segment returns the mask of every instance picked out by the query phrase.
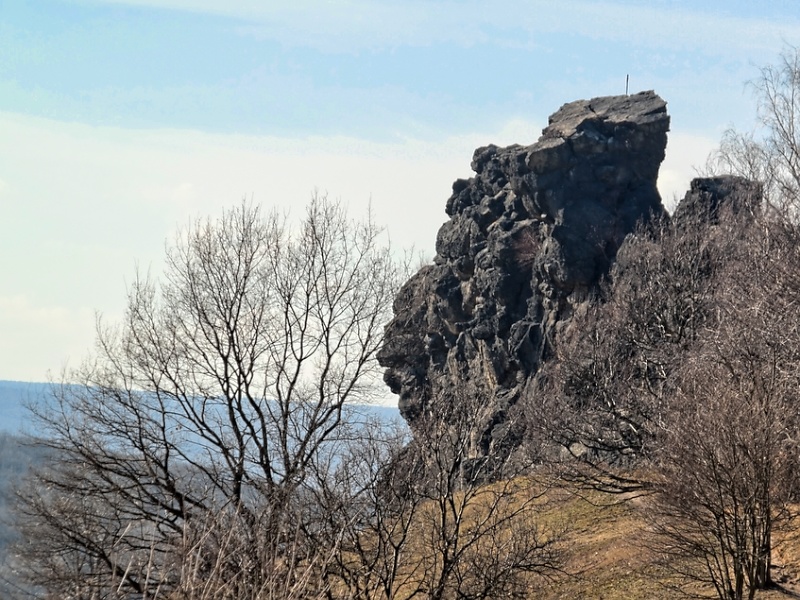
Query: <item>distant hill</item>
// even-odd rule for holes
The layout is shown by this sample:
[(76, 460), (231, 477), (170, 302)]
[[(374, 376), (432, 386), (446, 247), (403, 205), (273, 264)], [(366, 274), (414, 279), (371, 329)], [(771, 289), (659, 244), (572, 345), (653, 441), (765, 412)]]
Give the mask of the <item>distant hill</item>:
[(21, 433), (30, 422), (30, 416), (26, 408), (28, 404), (47, 394), (49, 384), (39, 383), (0, 380), (0, 431), (11, 433)]
[[(14, 492), (31, 465), (42, 464), (46, 459), (46, 453), (41, 449), (27, 445), (21, 433), (35, 433), (33, 420), (26, 406), (47, 397), (50, 384), (27, 382), (0, 380), (0, 600), (11, 597), (11, 591), (18, 584), (13, 577), (6, 548), (15, 538), (10, 509), (13, 502)], [(396, 407), (376, 405), (354, 407), (356, 414), (371, 417), (387, 423), (395, 419), (399, 419), (399, 412)]]
[[(31, 424), (31, 418), (26, 406), (32, 402), (47, 396), (50, 384), (41, 383), (0, 380), (0, 432), (15, 434), (27, 431)], [(364, 407), (365, 412), (386, 422), (399, 417), (399, 412), (397, 407), (378, 405)]]

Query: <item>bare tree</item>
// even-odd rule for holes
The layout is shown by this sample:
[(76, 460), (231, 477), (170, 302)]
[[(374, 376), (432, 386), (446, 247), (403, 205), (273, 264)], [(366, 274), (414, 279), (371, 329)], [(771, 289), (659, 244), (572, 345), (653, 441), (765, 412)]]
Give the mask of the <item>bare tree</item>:
[(719, 150), (709, 159), (712, 172), (730, 171), (763, 183), (765, 207), (749, 225), (738, 229), (739, 244), (733, 246), (720, 293), (715, 296), (717, 324), (703, 333), (703, 342), (687, 354), (669, 410), (659, 459), (662, 478), (657, 484), (656, 513), (661, 519), (656, 528), (677, 551), (697, 556), (707, 567), (698, 572), (715, 586), (721, 598), (752, 597), (754, 590), (769, 587), (773, 529), (780, 523), (792, 494), (797, 434), (796, 404), (800, 275), (797, 268), (799, 232), (800, 189), (800, 50), (787, 46), (777, 64), (765, 67), (752, 85), (757, 97), (760, 128), (750, 133), (726, 131)]
[(544, 442), (555, 447), (544, 451), (544, 459), (560, 461), (566, 477), (606, 492), (628, 493), (648, 487), (647, 475), (637, 468), (654, 455), (675, 373), (683, 361), (683, 354), (696, 343), (705, 327), (715, 319), (714, 297), (720, 285), (719, 271), (730, 255), (729, 248), (736, 236), (722, 235), (707, 223), (710, 215), (704, 214), (690, 227), (666, 220), (640, 227), (622, 246), (613, 269), (598, 298), (577, 310), (555, 346), (556, 359), (549, 362), (533, 381), (519, 409), (528, 424), (529, 445), (538, 447)]
[(707, 167), (713, 173), (733, 173), (763, 184), (767, 204), (773, 208), (775, 213), (797, 219), (800, 208), (800, 47), (786, 46), (777, 64), (763, 67), (758, 78), (751, 82), (758, 104), (758, 120), (760, 127), (753, 131), (744, 133), (731, 129), (725, 132), (719, 149), (711, 155)]
[(387, 428), (385, 424), (372, 421), (364, 424), (358, 433), (355, 443), (347, 444), (337, 456), (340, 461), (332, 477), (322, 477), (315, 489), (312, 504), (318, 507), (318, 519), (309, 523), (308, 537), (318, 546), (335, 549), (324, 575), (331, 591), (329, 598), (379, 599), (404, 597), (401, 592), (418, 577), (418, 571), (413, 564), (412, 541), (418, 533), (414, 525), (419, 516), (422, 499), (414, 491), (419, 482), (421, 462), (409, 456), (407, 448), (410, 438), (407, 428), (396, 424)]
[(800, 339), (798, 230), (792, 222), (758, 210), (758, 194), (705, 205), (708, 213), (678, 216), (654, 235), (642, 231), (626, 243), (615, 266), (605, 302), (577, 317), (577, 325), (558, 348), (560, 361), (548, 372), (551, 395), (533, 395), (535, 419), (561, 447), (565, 474), (593, 487), (612, 492), (649, 491), (647, 510), (659, 535), (657, 545), (670, 559), (670, 565), (691, 581), (712, 584), (721, 599), (752, 597), (756, 590), (769, 587), (773, 531), (785, 521), (794, 491), (798, 432), (796, 412)]
[(792, 479), (790, 436), (779, 415), (786, 415), (786, 406), (778, 397), (780, 385), (774, 378), (765, 380), (755, 373), (731, 372), (722, 364), (711, 362), (703, 365), (674, 401), (682, 404), (671, 412), (662, 453), (659, 457), (655, 491), (647, 512), (659, 537), (658, 549), (671, 558), (671, 566), (680, 565), (686, 580), (712, 583), (720, 599), (754, 598), (755, 590), (769, 588), (773, 530), (779, 525), (790, 497), (787, 490)]
[[(280, 578), (283, 589), (292, 588), (309, 566), (323, 560), (313, 548), (297, 546), (302, 491), (342, 433), (348, 403), (370, 401), (375, 391), (375, 358), (400, 273), (373, 222), (350, 222), (340, 205), (314, 197), (299, 228), (246, 204), (223, 213), (221, 219), (197, 222), (185, 229), (168, 250), (165, 274), (161, 283), (138, 275), (129, 291), (127, 313), (118, 328), (99, 324), (96, 355), (54, 389), (52, 401), (35, 409), (45, 432), (37, 442), (51, 450), (56, 462), (38, 474), (20, 500), (21, 527), (28, 533), (17, 549), (32, 583), (63, 598), (154, 597), (156, 593), (195, 597), (182, 589), (189, 566), (194, 575), (219, 576), (230, 582), (225, 598), (257, 598)], [(185, 565), (175, 569), (176, 552), (192, 548)]]
[(481, 416), (481, 396), (464, 393), (451, 403), (436, 402), (437, 412), (415, 423), (415, 438), (405, 445), (377, 443), (363, 444), (342, 465), (340, 481), (344, 489), (331, 489), (319, 502), (327, 518), (332, 520), (331, 533), (343, 532), (337, 560), (330, 563), (331, 589), (347, 589), (347, 595), (337, 596), (369, 599), (412, 598), (453, 598), (474, 599), (526, 597), (532, 581), (557, 574), (562, 564), (560, 531), (542, 526), (541, 514), (547, 507), (548, 480), (510, 462), (500, 465), (478, 455), (471, 435)]
[(434, 402), (436, 409), (425, 416), (413, 450), (422, 457), (424, 463), (422, 487), (417, 491), (425, 501), (418, 524), (421, 534), (422, 575), (414, 591), (416, 595), (427, 598), (451, 598), (476, 599), (525, 597), (533, 576), (550, 576), (556, 573), (562, 564), (559, 544), (562, 532), (542, 527), (541, 518), (551, 481), (545, 472), (532, 473), (525, 463), (517, 463), (513, 457), (485, 457), (479, 450), (480, 440), (475, 438), (477, 428), (491, 411), (477, 385), (475, 390), (464, 390), (448, 403)]
[[(668, 554), (697, 558), (684, 574), (690, 579), (711, 582), (721, 599), (753, 598), (756, 590), (771, 586), (772, 532), (787, 524), (788, 509), (796, 491), (798, 417), (796, 413), (800, 350), (797, 343), (800, 312), (783, 276), (786, 258), (798, 251), (785, 246), (779, 235), (780, 224), (762, 222), (745, 229), (735, 267), (727, 272), (725, 289), (717, 295), (717, 321), (685, 358), (664, 424), (664, 433), (655, 464), (658, 473), (651, 507), (656, 529)], [(758, 278), (751, 276), (755, 267), (761, 272)], [(773, 229), (768, 236), (763, 227)]]

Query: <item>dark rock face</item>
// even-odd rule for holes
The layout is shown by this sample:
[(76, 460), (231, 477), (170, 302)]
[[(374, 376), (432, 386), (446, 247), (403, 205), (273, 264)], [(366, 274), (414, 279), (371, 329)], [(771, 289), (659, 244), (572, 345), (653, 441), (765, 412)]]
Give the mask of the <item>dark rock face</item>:
[(479, 395), (487, 407), (476, 426), (474, 455), (487, 455), (506, 442), (506, 412), (552, 350), (555, 337), (578, 305), (588, 300), (611, 265), (624, 238), (641, 220), (665, 214), (656, 186), (657, 173), (664, 156), (669, 121), (664, 100), (651, 91), (634, 95), (598, 98), (566, 104), (553, 114), (539, 141), (529, 146), (483, 147), (476, 150), (471, 164), (476, 175), (468, 180), (457, 180), (445, 209), (450, 218), (438, 231), (434, 264), (424, 267), (404, 285), (394, 304), (395, 317), (386, 329), (386, 343), (379, 356), (387, 384), (399, 397), (399, 410), (414, 430), (415, 421), (437, 402), (458, 402), (462, 394)]
[(761, 185), (745, 178), (731, 175), (722, 176), (692, 179), (689, 190), (677, 206), (672, 218), (674, 223), (678, 226), (694, 227), (704, 224), (717, 224), (719, 220), (719, 211), (728, 210), (736, 214), (755, 214), (759, 209), (763, 198)]

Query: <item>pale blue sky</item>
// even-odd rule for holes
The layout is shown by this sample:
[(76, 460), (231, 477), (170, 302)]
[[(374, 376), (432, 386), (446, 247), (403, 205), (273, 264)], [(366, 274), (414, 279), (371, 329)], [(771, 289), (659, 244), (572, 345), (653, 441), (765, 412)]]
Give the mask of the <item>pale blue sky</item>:
[(346, 201), (357, 215), (370, 203), (398, 247), (416, 246), (430, 256), (452, 180), (468, 175), (473, 147), (490, 143), (532, 143), (558, 106), (574, 99), (622, 93), (629, 73), (632, 91), (654, 89), (667, 100), (672, 122), (668, 153), (658, 184), (667, 203), (687, 188), (693, 165), (701, 164), (728, 125), (748, 129), (755, 119), (753, 98), (744, 85), (762, 66), (776, 60), (785, 43), (800, 43), (800, 8), (795, 1), (780, 1), (576, 0), (538, 1), (298, 0), (287, 2), (244, 0), (0, 0), (0, 258), (0, 379), (40, 380), (78, 362), (92, 346), (95, 310), (114, 320), (124, 309), (125, 286), (137, 262), (158, 272), (165, 239), (190, 218), (214, 213), (246, 196), (264, 205), (299, 212), (315, 188)]

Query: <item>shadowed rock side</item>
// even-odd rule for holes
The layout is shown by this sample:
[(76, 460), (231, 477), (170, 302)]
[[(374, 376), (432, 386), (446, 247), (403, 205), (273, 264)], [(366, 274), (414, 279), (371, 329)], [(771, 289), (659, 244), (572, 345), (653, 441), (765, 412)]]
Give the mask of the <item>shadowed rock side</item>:
[(703, 225), (713, 225), (719, 223), (719, 214), (721, 210), (728, 210), (736, 214), (754, 214), (759, 211), (763, 198), (761, 184), (749, 180), (742, 177), (731, 175), (723, 175), (714, 177), (696, 178), (691, 182), (689, 190), (676, 208), (672, 218), (673, 223), (679, 227), (690, 227)]
[(471, 164), (476, 176), (455, 182), (445, 209), (450, 218), (438, 231), (434, 264), (424, 267), (407, 282), (394, 302), (394, 318), (386, 329), (386, 343), (379, 356), (387, 384), (399, 397), (399, 409), (414, 431), (421, 415), (435, 408), (437, 403), (458, 403), (475, 396), (482, 400), (475, 427), (474, 456), (489, 455), (505, 440), (505, 413), (516, 401), (527, 380), (535, 374), (552, 349), (552, 341), (577, 304), (587, 300), (609, 268), (623, 239), (641, 220), (665, 214), (655, 183), (664, 156), (669, 122), (665, 102), (652, 91), (634, 95), (598, 98), (566, 104), (552, 115), (538, 142), (529, 146), (483, 147), (476, 150)]

